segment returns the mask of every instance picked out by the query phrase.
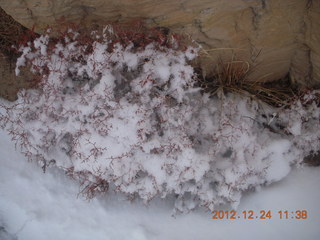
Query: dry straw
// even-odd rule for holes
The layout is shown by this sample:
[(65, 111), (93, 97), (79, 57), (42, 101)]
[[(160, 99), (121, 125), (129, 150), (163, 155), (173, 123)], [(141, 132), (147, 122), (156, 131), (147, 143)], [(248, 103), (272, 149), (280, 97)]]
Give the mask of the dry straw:
[(229, 92), (246, 95), (252, 97), (253, 99), (260, 100), (270, 105), (278, 107), (286, 106), (290, 104), (296, 95), (296, 91), (291, 84), (288, 76), (282, 79), (279, 79), (271, 83), (262, 81), (265, 76), (262, 77), (253, 81), (247, 77), (253, 72), (258, 65), (253, 66), (247, 61), (239, 60), (233, 52), (235, 50), (245, 50), (240, 48), (215, 48), (217, 49), (201, 50), (201, 55), (212, 59), (210, 52), (230, 50), (232, 51), (232, 55), (230, 61), (223, 60), (222, 57), (218, 57), (213, 73), (208, 76), (203, 76), (201, 72), (199, 72), (199, 84), (204, 90), (212, 96), (218, 96)]

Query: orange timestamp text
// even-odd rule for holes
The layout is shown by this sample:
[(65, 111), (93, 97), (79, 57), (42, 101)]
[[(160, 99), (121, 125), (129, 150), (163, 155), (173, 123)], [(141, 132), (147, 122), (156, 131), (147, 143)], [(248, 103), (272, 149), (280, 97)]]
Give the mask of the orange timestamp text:
[(212, 219), (270, 219), (274, 218), (283, 219), (306, 219), (308, 218), (308, 214), (307, 210), (294, 210), (296, 211), (282, 210), (273, 212), (270, 210), (253, 211), (253, 210), (238, 211), (232, 210), (214, 210), (216, 211), (212, 211)]

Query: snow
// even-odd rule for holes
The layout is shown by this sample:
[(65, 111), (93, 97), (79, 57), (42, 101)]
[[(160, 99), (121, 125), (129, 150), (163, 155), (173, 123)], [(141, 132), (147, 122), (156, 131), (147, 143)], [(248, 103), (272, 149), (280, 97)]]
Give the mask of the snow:
[[(19, 60), (17, 60), (16, 65), (15, 74), (18, 75), (19, 75), (20, 71), (19, 68), (23, 66), (25, 66), (26, 62), (26, 59), (24, 58), (19, 58)], [(31, 49), (30, 47), (24, 47), (23, 50), (22, 56), (26, 55), (30, 53)]]
[(45, 168), (52, 163), (92, 185), (92, 191), (100, 189), (99, 182), (107, 183), (130, 198), (138, 197), (147, 202), (159, 197), (165, 198), (177, 194), (174, 206), (176, 212), (187, 212), (197, 207), (205, 207), (212, 210), (220, 205), (229, 203), (235, 208), (239, 205), (243, 192), (279, 181), (288, 175), (292, 168), (299, 165), (305, 156), (320, 149), (320, 131), (319, 124), (320, 110), (312, 94), (284, 109), (274, 109), (246, 96), (220, 92), (218, 95), (210, 98), (194, 87), (196, 76), (190, 60), (196, 57), (198, 49), (190, 47), (183, 51), (151, 43), (141, 48), (135, 48), (132, 42), (125, 45), (103, 38), (79, 44), (77, 37), (71, 33), (67, 41), (50, 42), (47, 36), (42, 36), (21, 50), (22, 54), (17, 63), (17, 71), (25, 65), (41, 74), (41, 88), (34, 90), (21, 90), (16, 103), (10, 103), (0, 100), (0, 124), (9, 132), (19, 148), (30, 160), (38, 160)]
[[(30, 66), (31, 71), (39, 73), (41, 77), (41, 88), (32, 90), (20, 90), (17, 101), (12, 103), (0, 98), (0, 125), (6, 132), (1, 132), (1, 176), (0, 221), (0, 234), (9, 238), (29, 239), (229, 239), (241, 236), (246, 239), (243, 228), (256, 238), (289, 236), (293, 239), (303, 233), (311, 237), (318, 234), (314, 221), (318, 218), (315, 199), (319, 200), (319, 193), (316, 188), (319, 170), (301, 167), (303, 158), (320, 149), (320, 109), (314, 92), (292, 103), (290, 107), (279, 109), (273, 108), (246, 96), (222, 92), (210, 97), (194, 87), (196, 76), (190, 61), (197, 56), (198, 49), (190, 47), (183, 51), (151, 43), (143, 48), (135, 48), (133, 44), (122, 45), (98, 35), (91, 43), (77, 43), (77, 34), (70, 31), (70, 37), (58, 43), (49, 41), (48, 36), (42, 36), (26, 47), (20, 49), (22, 54), (17, 63), (16, 71), (25, 66)], [(273, 219), (212, 219), (210, 211), (218, 209), (244, 211), (272, 211)], [(291, 220), (279, 220), (278, 210), (298, 211), (309, 210), (309, 219)], [(94, 197), (91, 201), (86, 201), (83, 196)], [(302, 184), (309, 186), (297, 189)], [(74, 180), (69, 179), (66, 175), (73, 176)]]
[[(320, 219), (320, 193), (318, 185), (320, 178), (320, 168), (305, 167), (293, 170), (288, 176), (281, 181), (262, 188), (257, 192), (249, 192), (244, 195), (237, 211), (252, 210), (256, 212), (271, 210), (273, 215), (271, 219), (234, 219), (211, 219), (212, 214), (199, 208), (187, 214), (183, 214), (172, 217), (172, 210), (175, 199), (169, 198), (164, 200), (156, 199), (146, 206), (140, 200), (130, 203), (123, 195), (110, 192), (106, 195), (101, 195), (89, 201), (78, 195), (79, 191), (79, 185), (64, 174), (62, 170), (55, 168), (50, 168), (45, 174), (35, 162), (30, 162), (20, 153), (15, 150), (14, 145), (7, 134), (1, 130), (0, 135), (0, 240), (41, 240), (45, 239), (52, 240), (160, 240), (174, 239), (179, 240), (236, 239), (240, 240), (255, 239), (267, 240), (272, 239), (277, 240), (288, 239), (295, 240), (306, 239), (314, 240), (319, 239), (320, 233), (319, 225)], [(280, 220), (276, 213), (280, 210), (285, 211), (308, 210), (308, 219), (284, 219)], [(230, 206), (225, 205), (216, 209), (231, 210)]]
[(290, 156), (289, 159), (286, 155), (288, 154), (283, 154), (283, 152), (289, 152), (290, 150), (291, 144), (290, 142), (286, 140), (282, 140), (271, 144), (270, 145), (269, 149), (271, 158), (270, 159), (270, 165), (269, 170), (266, 175), (266, 177), (267, 181), (272, 182), (278, 181), (284, 178), (290, 171), (291, 170), (290, 165)]

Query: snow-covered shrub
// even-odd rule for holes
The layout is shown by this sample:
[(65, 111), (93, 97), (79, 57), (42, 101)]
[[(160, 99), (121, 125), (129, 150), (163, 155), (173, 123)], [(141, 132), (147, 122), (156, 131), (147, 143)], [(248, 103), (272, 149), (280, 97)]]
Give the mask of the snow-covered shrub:
[(198, 50), (190, 46), (183, 51), (154, 42), (142, 47), (137, 47), (132, 43), (124, 44), (112, 42), (108, 37), (100, 36), (91, 42), (79, 44), (77, 32), (69, 32), (68, 36), (52, 43), (46, 34), (21, 49), (22, 54), (17, 63), (16, 73), (22, 66), (27, 66), (35, 73), (40, 74), (41, 78), (40, 89), (22, 90), (17, 101), (13, 103), (2, 102), (4, 113), (0, 115), (0, 121), (29, 159), (39, 161), (44, 168), (50, 165), (55, 165), (65, 170), (68, 174), (78, 178), (87, 187), (83, 190), (91, 196), (98, 192), (107, 191), (110, 184), (116, 190), (134, 197), (138, 196), (147, 202), (158, 196), (164, 198), (169, 195), (175, 194), (177, 198), (174, 210), (187, 211), (201, 205), (211, 209), (220, 204), (231, 203), (234, 208), (238, 205), (242, 192), (280, 180), (288, 174), (292, 165), (299, 163), (311, 152), (320, 149), (319, 136), (319, 106), (311, 99), (308, 104), (298, 101), (290, 108), (279, 110), (268, 107), (247, 97), (230, 94), (212, 98), (194, 87), (196, 76), (189, 61), (196, 57)]

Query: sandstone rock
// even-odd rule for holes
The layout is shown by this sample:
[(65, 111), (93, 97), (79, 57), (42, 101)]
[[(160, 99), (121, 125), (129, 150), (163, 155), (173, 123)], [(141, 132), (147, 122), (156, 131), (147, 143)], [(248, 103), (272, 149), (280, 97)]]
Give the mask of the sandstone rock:
[(313, 84), (317, 84), (318, 88), (320, 85), (320, 30), (319, 32), (320, 26), (320, 1), (308, 1), (309, 3), (307, 6), (307, 13), (304, 20), (305, 22), (305, 44), (308, 46), (309, 50), (309, 59), (311, 66), (311, 76), (312, 82)]
[(205, 55), (199, 60), (204, 70), (209, 74), (213, 71), (218, 55), (227, 60), (234, 58), (252, 64), (251, 74), (247, 77), (249, 81), (271, 81), (281, 79), (289, 73), (294, 81), (303, 85), (311, 86), (320, 85), (320, 2), (315, 0), (230, 0), (226, 1), (216, 0), (138, 0), (134, 1), (128, 0), (33, 0), (0, 0), (0, 6), (15, 19), (23, 25), (29, 28), (34, 27), (39, 32), (48, 25), (52, 26), (57, 25), (57, 20), (64, 16), (67, 20), (85, 25), (96, 24), (104, 24), (109, 21), (125, 22), (131, 19), (140, 18), (144, 19), (147, 25), (166, 27), (175, 32), (189, 35), (205, 48), (209, 55)]

